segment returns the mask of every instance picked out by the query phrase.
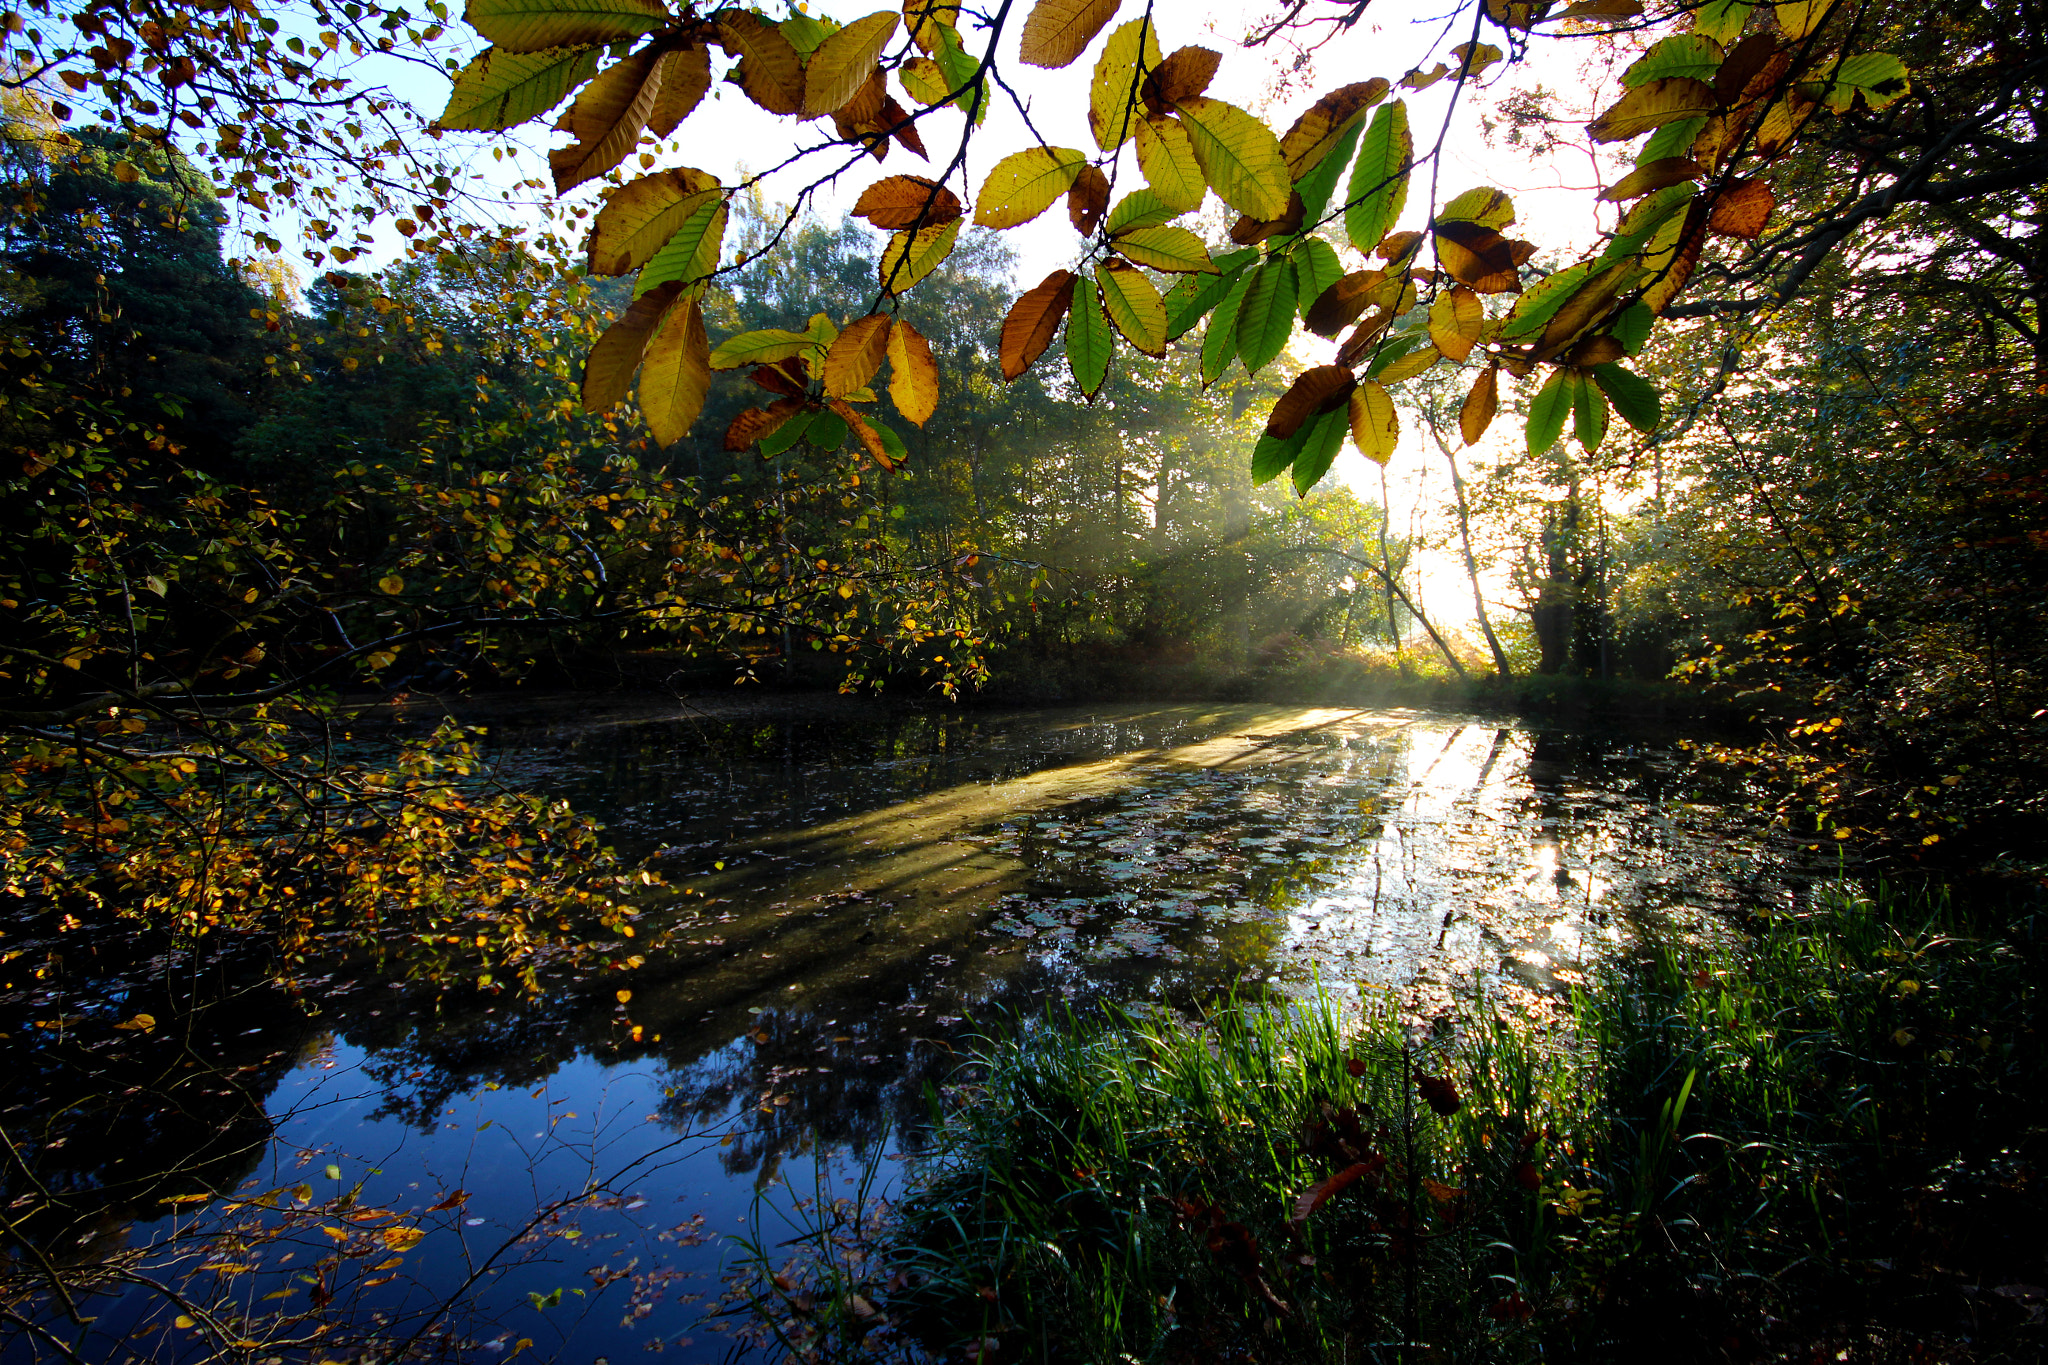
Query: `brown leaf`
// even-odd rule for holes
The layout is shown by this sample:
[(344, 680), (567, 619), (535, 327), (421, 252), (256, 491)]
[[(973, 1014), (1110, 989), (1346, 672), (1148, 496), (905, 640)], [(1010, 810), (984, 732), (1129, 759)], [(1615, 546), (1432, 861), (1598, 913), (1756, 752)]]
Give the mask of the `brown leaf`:
[(1232, 241), (1240, 245), (1251, 245), (1275, 235), (1290, 235), (1299, 231), (1305, 220), (1305, 204), (1298, 192), (1291, 192), (1287, 214), (1278, 219), (1268, 220), (1254, 219), (1248, 215), (1240, 217), (1230, 230), (1229, 234)]
[(781, 362), (756, 366), (750, 373), (750, 377), (756, 385), (770, 392), (788, 396), (800, 396), (805, 392), (806, 380), (800, 377), (804, 365), (800, 358), (792, 357)]
[(868, 386), (880, 369), (887, 355), (892, 318), (887, 314), (870, 314), (850, 323), (831, 344), (824, 359), (822, 377), (826, 394), (833, 398), (843, 398)]
[(826, 111), (843, 118), (853, 125), (864, 128), (875, 124), (881, 116), (888, 94), (885, 77), (878, 65), (851, 96), (837, 109)]
[(1143, 95), (1155, 116), (1166, 113), (1183, 100), (1204, 94), (1219, 65), (1222, 56), (1216, 51), (1195, 46), (1184, 46), (1171, 53), (1147, 76), (1143, 86)]
[(1588, 367), (1620, 360), (1625, 357), (1626, 352), (1620, 341), (1610, 334), (1597, 334), (1585, 338), (1572, 347), (1562, 358), (1565, 364), (1580, 367)]
[(1440, 1116), (1447, 1117), (1456, 1113), (1463, 1104), (1453, 1082), (1446, 1078), (1417, 1071), (1415, 1081), (1419, 1092), (1430, 1109)]
[(657, 100), (663, 75), (658, 53), (648, 49), (611, 66), (586, 85), (556, 126), (558, 131), (569, 131), (579, 139), (574, 145), (549, 151), (548, 158), (556, 193), (561, 194), (616, 167), (633, 150)]
[(1340, 347), (1336, 357), (1336, 364), (1354, 367), (1363, 362), (1376, 346), (1379, 337), (1393, 320), (1393, 315), (1385, 309), (1376, 309), (1357, 326)]
[(918, 131), (914, 117), (892, 96), (885, 99), (883, 109), (878, 122), (879, 129), (894, 137), (905, 150), (922, 159), (929, 161), (927, 150)]
[(1049, 69), (1063, 68), (1078, 58), (1095, 36), (1118, 11), (1120, 0), (1038, 0), (1024, 23), (1020, 48), (1020, 59), (1027, 64)]
[(1497, 294), (1516, 290), (1520, 281), (1513, 246), (1497, 232), (1472, 222), (1451, 221), (1437, 224), (1434, 229), (1439, 263), (1454, 279), (1480, 294)]
[(842, 418), (867, 452), (886, 471), (892, 471), (898, 466), (873, 428), (843, 399), (833, 398), (828, 400), (828, 405), (832, 411)]
[(662, 319), (684, 290), (681, 281), (671, 281), (639, 297), (599, 338), (587, 356), (583, 384), (583, 400), (585, 411), (598, 414), (625, 398), (648, 341)]
[(647, 120), (647, 130), (658, 138), (667, 138), (679, 123), (695, 109), (711, 86), (711, 65), (709, 49), (701, 44), (668, 53), (662, 60), (660, 89)]
[(1377, 247), (1375, 254), (1391, 263), (1413, 254), (1423, 236), (1421, 232), (1409, 230), (1390, 233)]
[(1305, 325), (1319, 336), (1332, 337), (1364, 311), (1374, 290), (1386, 278), (1384, 270), (1375, 269), (1348, 273), (1327, 289), (1313, 302), (1305, 318)]
[(1461, 435), (1468, 446), (1478, 442), (1490, 425), (1498, 409), (1498, 368), (1489, 365), (1477, 378), (1460, 408), (1459, 417)]
[(1282, 153), (1286, 157), (1291, 180), (1298, 181), (1318, 164), (1358, 115), (1383, 99), (1391, 87), (1386, 79), (1375, 77), (1369, 80), (1348, 84), (1324, 95), (1298, 118), (1281, 141)]
[(449, 1193), (439, 1202), (431, 1206), (425, 1211), (430, 1212), (445, 1211), (461, 1207), (467, 1202), (470, 1196), (468, 1192), (459, 1188)]
[(1376, 1153), (1366, 1160), (1351, 1164), (1333, 1175), (1311, 1186), (1296, 1199), (1290, 1222), (1296, 1225), (1302, 1224), (1331, 1198), (1359, 1181), (1376, 1178), (1387, 1165), (1384, 1155)]
[(897, 175), (888, 177), (871, 185), (862, 193), (851, 211), (854, 216), (864, 218), (877, 228), (892, 231), (925, 226), (938, 226), (962, 217), (965, 209), (956, 194), (945, 186), (919, 176)]
[(724, 437), (724, 449), (733, 452), (745, 451), (781, 427), (803, 407), (803, 401), (796, 397), (784, 397), (765, 408), (747, 408), (737, 415), (729, 425)]
[(1294, 435), (1309, 418), (1330, 411), (1347, 401), (1357, 382), (1350, 369), (1335, 364), (1312, 368), (1302, 373), (1279, 398), (1269, 416), (1266, 428), (1267, 434), (1283, 440)]
[(1708, 203), (1696, 198), (1691, 206), (1671, 258), (1661, 269), (1661, 274), (1643, 291), (1642, 300), (1654, 314), (1660, 315), (1682, 290), (1696, 267), (1708, 234)]
[(1546, 359), (1560, 352), (1591, 327), (1604, 320), (1612, 310), (1622, 288), (1641, 278), (1635, 261), (1624, 258), (1582, 282), (1548, 320), (1533, 352), (1536, 359)]
[(1006, 316), (999, 343), (999, 360), (1006, 381), (1013, 381), (1024, 373), (1049, 346), (1066, 314), (1071, 302), (1075, 274), (1063, 269), (1052, 272), (1037, 286), (1020, 297)]
[(1082, 168), (1068, 194), (1069, 215), (1074, 227), (1084, 237), (1094, 233), (1109, 205), (1111, 189), (1107, 177), (1099, 167), (1091, 164)]
[(1601, 194), (1601, 199), (1611, 202), (1624, 202), (1666, 187), (1697, 178), (1705, 169), (1689, 157), (1667, 157), (1638, 167)]
[(1722, 104), (1732, 106), (1741, 99), (1759, 97), (1777, 84), (1790, 69), (1790, 55), (1781, 50), (1777, 37), (1769, 33), (1754, 33), (1744, 38), (1729, 51), (1714, 79), (1715, 94)]
[(748, 97), (768, 112), (780, 115), (796, 115), (802, 112), (804, 101), (804, 72), (797, 52), (777, 27), (760, 17), (744, 10), (722, 11), (717, 23), (721, 47), (741, 61), (726, 78), (739, 86)]
[(1754, 240), (1762, 234), (1775, 207), (1775, 195), (1769, 183), (1759, 178), (1732, 182), (1715, 200), (1708, 222), (1710, 229), (1718, 234), (1744, 240)]
[(1697, 78), (1680, 76), (1648, 81), (1630, 89), (1611, 107), (1587, 125), (1589, 134), (1598, 142), (1624, 141), (1671, 122), (1707, 115), (1716, 107), (1715, 89)]

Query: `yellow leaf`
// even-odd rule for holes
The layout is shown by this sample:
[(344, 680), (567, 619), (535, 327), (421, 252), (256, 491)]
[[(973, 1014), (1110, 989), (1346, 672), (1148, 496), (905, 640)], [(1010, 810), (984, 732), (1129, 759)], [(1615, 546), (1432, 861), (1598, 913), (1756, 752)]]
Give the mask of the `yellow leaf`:
[(1437, 349), (1453, 360), (1463, 361), (1481, 337), (1485, 322), (1484, 308), (1478, 296), (1462, 285), (1441, 293), (1432, 306), (1429, 315), (1429, 334)]
[(396, 574), (382, 577), (378, 582), (379, 590), (390, 595), (396, 595), (404, 590), (404, 580)]
[(1375, 77), (1367, 81), (1352, 83), (1326, 94), (1304, 113), (1281, 139), (1282, 152), (1287, 161), (1290, 178), (1298, 182), (1318, 165), (1344, 134), (1367, 110), (1384, 98), (1391, 86), (1384, 78)]
[(648, 130), (658, 138), (665, 138), (673, 132), (678, 123), (694, 110), (708, 91), (711, 83), (711, 69), (709, 49), (700, 45), (669, 53), (662, 59), (660, 69), (660, 88), (647, 121)]
[(1359, 384), (1350, 397), (1350, 424), (1353, 441), (1363, 455), (1378, 464), (1386, 465), (1399, 445), (1399, 420), (1391, 397), (1380, 382), (1366, 381)]
[(1790, 43), (1804, 38), (1819, 26), (1831, 7), (1832, 0), (1792, 0), (1792, 3), (1780, 3), (1774, 6), (1774, 13), (1783, 38)]
[(1705, 169), (1689, 157), (1664, 157), (1640, 166), (1601, 194), (1601, 199), (1613, 202), (1622, 202), (1699, 177)]
[(728, 53), (742, 59), (730, 76), (756, 104), (777, 115), (795, 115), (803, 110), (806, 83), (803, 68), (795, 49), (775, 25), (745, 10), (727, 10), (717, 19), (720, 41)]
[(113, 1025), (117, 1030), (130, 1031), (140, 1031), (146, 1033), (153, 1031), (156, 1026), (156, 1021), (153, 1015), (146, 1013), (139, 1013), (127, 1020)]
[(956, 220), (945, 225), (894, 234), (884, 250), (878, 269), (878, 277), (885, 292), (892, 295), (901, 294), (925, 278), (942, 263), (951, 252), (964, 220)]
[(917, 103), (930, 107), (945, 103), (954, 89), (942, 68), (930, 58), (919, 56), (911, 59), (898, 69), (898, 78), (904, 89)]
[(1098, 61), (1090, 88), (1089, 125), (1099, 147), (1106, 152), (1116, 150), (1130, 137), (1133, 124), (1143, 116), (1138, 87), (1140, 62), (1146, 71), (1156, 68), (1162, 60), (1156, 30), (1147, 17), (1125, 22), (1112, 33)]
[(132, 184), (140, 180), (140, 171), (129, 161), (124, 159), (114, 162), (113, 171), (116, 179), (122, 183)]
[(1130, 229), (1114, 238), (1115, 248), (1131, 261), (1161, 271), (1181, 273), (1217, 273), (1217, 268), (1200, 238), (1189, 229), (1173, 226)]
[(1115, 16), (1120, 0), (1038, 0), (1025, 20), (1020, 47), (1021, 60), (1027, 64), (1049, 69), (1064, 68), (1078, 58), (1097, 34)]
[(179, 1329), (192, 1329), (197, 1325), (195, 1320), (188, 1315), (180, 1314), (174, 1318), (174, 1326)]
[(1280, 219), (1288, 210), (1292, 185), (1277, 137), (1263, 123), (1238, 107), (1206, 97), (1196, 97), (1179, 105), (1180, 120), (1188, 132), (1194, 155), (1207, 181), (1224, 202), (1241, 213), (1262, 221)]
[(852, 99), (875, 71), (881, 52), (897, 29), (897, 14), (887, 11), (879, 11), (850, 22), (827, 37), (811, 55), (804, 76), (804, 114), (814, 116), (833, 113)]
[(647, 346), (639, 388), (639, 401), (644, 419), (658, 446), (663, 448), (683, 438), (703, 407), (710, 381), (708, 341), (698, 301), (692, 298), (668, 314)]
[(680, 168), (638, 178), (611, 194), (595, 218), (589, 249), (589, 270), (594, 274), (617, 276), (646, 263), (715, 195), (719, 181), (708, 173), (690, 168)]
[(1383, 384), (1397, 383), (1424, 373), (1435, 365), (1442, 357), (1434, 346), (1423, 346), (1391, 362), (1375, 377)]
[(383, 1242), (391, 1251), (404, 1252), (415, 1246), (427, 1236), (426, 1230), (418, 1227), (391, 1227), (383, 1230), (380, 1235)]
[(975, 225), (1001, 229), (1016, 226), (1035, 218), (1067, 192), (1086, 163), (1086, 155), (1076, 149), (1035, 147), (1004, 157), (991, 171), (977, 196)]
[(821, 376), (825, 391), (829, 397), (843, 398), (865, 388), (879, 371), (887, 355), (891, 318), (885, 314), (871, 314), (848, 325), (830, 347), (826, 355)]
[(1147, 277), (1138, 268), (1113, 260), (1104, 263), (1098, 273), (1103, 305), (1110, 319), (1120, 333), (1138, 350), (1150, 355), (1164, 356), (1166, 348), (1167, 317), (1163, 299)]
[(1516, 220), (1511, 198), (1500, 190), (1490, 187), (1478, 187), (1458, 195), (1443, 206), (1436, 215), (1439, 222), (1458, 221), (1471, 222), (1497, 230), (1510, 225)]
[(1588, 125), (1588, 131), (1597, 142), (1624, 141), (1672, 122), (1706, 115), (1716, 107), (1716, 97), (1712, 86), (1693, 77), (1671, 77), (1652, 81), (1633, 87), (1614, 105)]
[(631, 1001), (633, 993), (630, 989), (622, 989), (615, 991), (615, 998), (619, 1004), (626, 1004)]
[(943, 43), (950, 38), (956, 45), (960, 0), (903, 0), (902, 11), (906, 28), (919, 49), (928, 56), (936, 56)]
[(608, 328), (592, 348), (586, 360), (582, 391), (585, 412), (600, 413), (623, 399), (630, 388), (633, 372), (638, 368), (649, 338), (682, 293), (681, 282), (671, 282), (635, 299), (624, 314)]
[(891, 369), (890, 396), (899, 414), (921, 428), (936, 410), (939, 394), (939, 375), (928, 340), (905, 320), (898, 318), (889, 333), (888, 350)]
[(1178, 121), (1168, 118), (1143, 118), (1135, 124), (1139, 164), (1153, 192), (1165, 207), (1176, 214), (1197, 208), (1208, 189), (1187, 132)]

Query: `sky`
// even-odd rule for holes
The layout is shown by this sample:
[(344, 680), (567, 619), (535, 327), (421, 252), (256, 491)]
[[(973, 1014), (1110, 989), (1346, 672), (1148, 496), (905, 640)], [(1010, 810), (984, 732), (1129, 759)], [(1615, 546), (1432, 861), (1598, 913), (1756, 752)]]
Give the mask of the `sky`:
[[(1569, 261), (1593, 241), (1598, 223), (1590, 187), (1597, 170), (1580, 150), (1539, 158), (1482, 136), (1481, 114), (1502, 93), (1539, 84), (1561, 95), (1562, 110), (1582, 109), (1598, 97), (1582, 70), (1587, 44), (1538, 39), (1527, 62), (1497, 65), (1461, 97), (1447, 129), (1443, 127), (1455, 84), (1447, 80), (1419, 93), (1404, 92), (1420, 154), (1445, 129), (1435, 202), (1479, 184), (1508, 189), (1517, 207), (1516, 234)], [(1395, 82), (1412, 69), (1443, 59), (1470, 31), (1449, 32), (1455, 9), (1447, 0), (1377, 0), (1359, 25), (1299, 62), (1283, 42), (1248, 51), (1241, 40), (1270, 7), (1203, 0), (1163, 0), (1153, 8), (1164, 52), (1189, 43), (1222, 52), (1223, 62), (1207, 93), (1255, 112), (1278, 132), (1327, 89), (1378, 75)], [(1002, 92), (969, 152), (966, 181), (976, 187), (997, 159), (1032, 143), (1025, 119), (1050, 143), (1096, 151), (1085, 122), (1089, 87), (1102, 36), (1069, 68), (1049, 72), (1020, 64), (1014, 20), (998, 60), (1023, 109)], [(798, 125), (760, 110), (733, 86), (719, 83), (659, 155), (661, 166), (692, 165), (733, 184), (782, 161), (795, 146), (823, 146), (831, 136), (829, 122)], [(1441, 456), (1423, 441), (1411, 418), (1387, 473), (1394, 527), (1447, 535), (1447, 481)], [(894, 148), (884, 164), (863, 157), (811, 198), (814, 212), (836, 220), (876, 178), (942, 168), (951, 156), (965, 117), (947, 109), (920, 122), (934, 167)], [(550, 120), (536, 120), (504, 138), (468, 142), (470, 167), (486, 187), (508, 187), (524, 176), (546, 176), (545, 150), (568, 139), (548, 131)], [(1006, 235), (1018, 258), (1020, 288), (1075, 260), (1083, 246), (1060, 205)], [(1463, 627), (1473, 614), (1461, 563), (1445, 549), (1421, 556), (1422, 589), (1431, 615)], [(843, 143), (765, 180), (760, 188), (769, 203), (783, 203), (850, 157)], [(399, 73), (391, 86), (429, 121), (446, 101), (446, 84), (413, 67)], [(1381, 500), (1381, 471), (1347, 446), (1329, 478), (1372, 502)], [(843, 21), (874, 11), (877, 0), (809, 0), (810, 13)], [(1482, 468), (1498, 443), (1519, 438), (1519, 426), (1504, 415), (1468, 463)], [(1402, 227), (1421, 227), (1433, 196), (1419, 171)], [(1292, 358), (1300, 366), (1325, 362), (1329, 345), (1303, 335)], [(445, 42), (459, 59), (482, 47), (465, 25), (454, 25)], [(379, 265), (402, 249), (395, 233), (361, 265)], [(1143, 181), (1130, 148), (1118, 190)], [(1142, 13), (1138, 0), (1125, 0), (1110, 29)], [(1487, 582), (1488, 597), (1500, 601), (1507, 588), (1502, 574)], [(572, 196), (596, 204), (598, 187), (591, 184)], [(978, 50), (971, 19), (968, 46)]]

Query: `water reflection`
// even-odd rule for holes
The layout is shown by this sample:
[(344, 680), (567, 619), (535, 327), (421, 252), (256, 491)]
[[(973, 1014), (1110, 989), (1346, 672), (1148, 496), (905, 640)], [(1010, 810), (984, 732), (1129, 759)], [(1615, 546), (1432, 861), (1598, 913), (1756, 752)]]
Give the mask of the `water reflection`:
[[(1149, 999), (1186, 1005), (1230, 990), (1373, 984), (1401, 989), (1425, 1016), (1476, 994), (1556, 995), (1636, 935), (1711, 933), (1730, 915), (1795, 894), (1804, 870), (1741, 809), (1697, 789), (1668, 745), (1421, 714), (1246, 707), (1156, 707), (1007, 715), (940, 713), (717, 723), (684, 715), (585, 714), (500, 726), (503, 779), (568, 796), (668, 873), (677, 890), (650, 903), (633, 940), (533, 997), (412, 982), (402, 939), (374, 958), (328, 963), (299, 998), (226, 959), (166, 1019), (204, 1005), (197, 1053), (156, 1062), (160, 1077), (109, 1103), (107, 1080), (34, 1026), (35, 990), (0, 997), (9, 1120), (38, 1116), (0, 1196), (17, 1194), (25, 1172), (107, 1189), (98, 1225), (115, 1236), (151, 1237), (164, 1189), (116, 1196), (135, 1132), (150, 1133), (156, 1168), (187, 1167), (190, 1188), (283, 1185), (331, 1165), (370, 1202), (420, 1208), (458, 1188), (466, 1201), (437, 1215), (434, 1248), (363, 1301), (452, 1293), (506, 1236), (521, 1249), (480, 1282), (487, 1302), (450, 1331), (476, 1353), (574, 1340), (573, 1360), (661, 1343), (684, 1359), (717, 1359), (722, 1340), (698, 1321), (755, 1187), (777, 1179), (803, 1190), (845, 1179), (852, 1153), (914, 1146), (928, 1087), (945, 1082), (974, 1023), (1064, 1000)], [(109, 1005), (94, 1038), (132, 1011), (154, 962), (109, 940), (96, 968)], [(581, 1191), (573, 1216), (533, 1232), (532, 1210)], [(263, 1287), (294, 1284), (282, 1262), (256, 1270)], [(585, 1297), (533, 1306), (567, 1284)]]

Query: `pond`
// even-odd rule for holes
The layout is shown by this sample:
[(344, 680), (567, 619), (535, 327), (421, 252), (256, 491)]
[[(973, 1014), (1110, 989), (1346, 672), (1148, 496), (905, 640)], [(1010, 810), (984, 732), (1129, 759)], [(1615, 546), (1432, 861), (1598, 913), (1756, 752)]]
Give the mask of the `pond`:
[[(715, 1312), (745, 1239), (777, 1241), (791, 1199), (845, 1196), (865, 1177), (886, 1194), (975, 1029), (1055, 1004), (1115, 1000), (1193, 1009), (1235, 993), (1396, 990), (1419, 1018), (1562, 999), (1596, 961), (1646, 937), (1723, 933), (1747, 911), (1788, 904), (1821, 871), (1729, 794), (1704, 789), (1671, 736), (1597, 733), (1452, 714), (1252, 705), (1130, 705), (1012, 713), (811, 702), (750, 709), (582, 700), (491, 713), (501, 781), (567, 797), (666, 878), (629, 945), (537, 997), (423, 989), (390, 960), (335, 962), (297, 999), (218, 962), (214, 1005), (184, 1039), (162, 1041), (161, 1068), (202, 1060), (213, 1089), (52, 1126), (67, 1081), (33, 1038), (34, 992), (6, 996), (6, 1128), (38, 1124), (37, 1173), (75, 1189), (113, 1188), (125, 1162), (184, 1166), (195, 1188), (264, 1197), (262, 1217), (293, 1224), (230, 1267), (249, 1292), (377, 1314), (464, 1359), (626, 1360), (650, 1349), (684, 1361), (724, 1359), (738, 1320)], [(82, 1256), (162, 1239), (224, 1215), (197, 1196), (188, 1204), (115, 1206)], [(152, 1328), (150, 1359), (197, 1359), (203, 1333), (136, 1293), (102, 1302), (105, 1331)], [(307, 1271), (339, 1246), (349, 1273)], [(277, 1358), (322, 1358), (311, 1340)], [(18, 1336), (5, 1360), (39, 1358)]]

